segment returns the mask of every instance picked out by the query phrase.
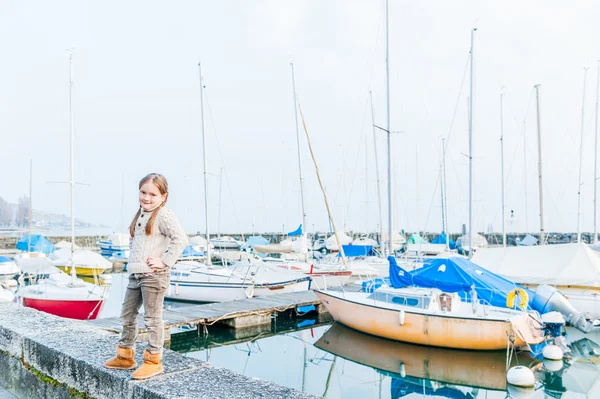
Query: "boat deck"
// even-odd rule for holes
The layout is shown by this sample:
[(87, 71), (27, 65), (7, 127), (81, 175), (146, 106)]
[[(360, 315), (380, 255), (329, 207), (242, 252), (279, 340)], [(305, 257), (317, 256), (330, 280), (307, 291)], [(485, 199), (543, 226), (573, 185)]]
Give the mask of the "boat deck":
[[(219, 303), (192, 304), (163, 311), (163, 319), (166, 332), (172, 328), (186, 326), (190, 328), (196, 327), (199, 333), (206, 332), (206, 327), (215, 324), (223, 324), (233, 328), (240, 328), (267, 324), (271, 323), (272, 315), (276, 315), (281, 312), (294, 311), (300, 316), (304, 313), (302, 308), (306, 306), (315, 306), (317, 312), (321, 313), (326, 312), (320, 301), (313, 291), (303, 291), (298, 292)], [(122, 332), (122, 320), (118, 317), (113, 317), (87, 321), (86, 324), (118, 333)], [(147, 332), (142, 313), (138, 317), (138, 331), (141, 335)], [(170, 334), (166, 334), (168, 340)]]

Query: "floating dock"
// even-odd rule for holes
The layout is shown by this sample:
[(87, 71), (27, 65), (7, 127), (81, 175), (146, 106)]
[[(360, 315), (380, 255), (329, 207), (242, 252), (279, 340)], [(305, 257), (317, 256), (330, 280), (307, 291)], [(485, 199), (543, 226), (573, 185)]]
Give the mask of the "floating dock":
[[(188, 331), (195, 328), (199, 334), (207, 333), (206, 327), (212, 325), (219, 324), (234, 328), (242, 328), (270, 324), (273, 317), (277, 317), (282, 312), (294, 312), (298, 315), (302, 315), (313, 307), (319, 313), (326, 313), (327, 311), (313, 291), (303, 291), (298, 292), (219, 303), (198, 304), (179, 307), (163, 311), (163, 319), (166, 333), (165, 340), (170, 340), (170, 333), (172, 328), (181, 327), (187, 327)], [(122, 332), (122, 320), (118, 317), (91, 320), (85, 324), (118, 333)], [(143, 334), (147, 333), (142, 313), (138, 317), (138, 333)]]

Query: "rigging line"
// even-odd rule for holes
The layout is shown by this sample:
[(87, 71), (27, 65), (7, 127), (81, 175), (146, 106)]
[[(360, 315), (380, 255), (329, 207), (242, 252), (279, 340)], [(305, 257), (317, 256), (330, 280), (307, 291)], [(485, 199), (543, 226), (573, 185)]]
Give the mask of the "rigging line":
[[(350, 207), (350, 202), (349, 200), (352, 196), (354, 185), (356, 178), (356, 173), (360, 159), (359, 155), (362, 149), (360, 143), (357, 147), (354, 167), (349, 194), (348, 194), (345, 208), (343, 224), (345, 226), (348, 218), (348, 214)], [(364, 110), (363, 116), (363, 120), (361, 126), (361, 134), (357, 142), (361, 143), (365, 135), (365, 131), (364, 126), (367, 115), (368, 109), (370, 108), (369, 103), (369, 98), (367, 97)]]
[[(438, 172), (438, 176), (436, 180), (436, 184), (434, 190), (430, 203), (430, 205), (428, 213), (425, 222), (423, 231), (428, 231), (427, 229), (428, 223), (432, 213), (433, 205), (437, 196), (437, 191), (441, 181), (441, 168)], [(447, 231), (446, 234), (450, 234)]]
[[(456, 166), (452, 160), (450, 153), (447, 150), (450, 143), (450, 138), (453, 131), (454, 125), (456, 119), (457, 113), (461, 98), (462, 92), (467, 74), (471, 54), (469, 50), (469, 54), (467, 58), (460, 86), (459, 87), (459, 91), (455, 105), (448, 133), (446, 137), (446, 141), (444, 149), (448, 157), (452, 166), (460, 191), (460, 196), (461, 201), (463, 200), (462, 195), (463, 190), (459, 176), (459, 175), (456, 169)], [(441, 161), (440, 162), (440, 169), (441, 167)]]
[[(370, 57), (371, 61), (375, 59), (375, 55), (379, 47), (379, 41), (383, 18), (382, 17), (384, 13), (381, 8), (378, 19), (379, 23), (377, 27), (377, 32), (375, 38), (375, 44), (373, 48), (372, 56)], [(360, 141), (365, 136), (364, 128), (369, 100), (369, 96), (367, 96), (365, 102), (366, 100), (365, 114), (364, 112), (360, 132)], [(342, 198), (342, 207), (344, 208), (344, 216), (343, 225), (346, 225), (348, 217), (348, 211), (350, 207), (350, 201), (346, 201), (346, 206), (344, 206), (344, 198)], [(371, 65), (370, 71), (368, 75), (368, 82), (367, 87), (371, 87), (375, 68), (375, 61)], [(356, 170), (358, 163), (358, 154), (361, 150), (360, 145), (357, 150), (356, 164), (355, 165), (352, 183), (349, 197), (351, 197), (355, 176)], [(337, 203), (339, 191), (341, 191), (338, 186), (335, 196), (335, 200)], [(360, 102), (360, 96), (357, 97), (357, 107)], [(368, 60), (366, 63), (366, 67), (368, 67)], [(342, 197), (344, 193), (341, 193)]]
[(208, 108), (209, 118), (210, 119), (217, 145), (217, 149), (220, 157), (223, 168), (225, 179), (228, 189), (236, 217), (243, 241), (245, 241), (245, 239), (238, 212), (235, 204), (235, 200), (232, 192), (225, 163), (224, 157), (223, 157), (220, 145), (214, 120), (209, 100), (208, 89), (204, 86), (204, 91), (206, 99), (206, 103)]
[[(517, 150), (521, 144), (521, 139), (525, 133), (525, 124), (523, 123), (521, 126), (521, 132), (518, 142), (515, 146), (513, 152), (513, 158), (511, 162), (507, 173), (505, 179), (505, 186), (510, 178), (515, 161), (517, 156), (519, 152)], [(527, 107), (525, 114), (523, 118), (523, 122), (525, 122), (529, 113), (529, 111), (533, 96), (535, 90), (532, 88), (529, 99)], [(519, 123), (508, 105), (508, 110), (515, 120), (516, 123)]]
[(454, 109), (453, 115), (451, 121), (450, 128), (446, 140), (444, 151), (446, 151), (449, 145), (450, 141), (450, 137), (453, 131), (454, 123), (455, 122), (458, 109), (461, 98), (462, 92), (467, 74), (470, 59), (471, 55), (470, 50), (467, 59), (463, 75)]

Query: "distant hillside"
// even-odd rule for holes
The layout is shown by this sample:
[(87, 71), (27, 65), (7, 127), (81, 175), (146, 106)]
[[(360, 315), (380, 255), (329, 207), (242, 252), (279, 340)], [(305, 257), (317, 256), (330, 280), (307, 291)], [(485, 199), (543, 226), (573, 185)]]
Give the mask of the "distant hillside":
[[(29, 206), (30, 202), (28, 197), (24, 196), (19, 199), (19, 204), (8, 203), (0, 196), (0, 226), (5, 226), (26, 227), (28, 224)], [(70, 216), (42, 211), (33, 209), (32, 216), (32, 225), (38, 228), (70, 228)], [(76, 226), (85, 228), (90, 227), (108, 227), (103, 225), (97, 225), (89, 223), (75, 217), (75, 222)]]

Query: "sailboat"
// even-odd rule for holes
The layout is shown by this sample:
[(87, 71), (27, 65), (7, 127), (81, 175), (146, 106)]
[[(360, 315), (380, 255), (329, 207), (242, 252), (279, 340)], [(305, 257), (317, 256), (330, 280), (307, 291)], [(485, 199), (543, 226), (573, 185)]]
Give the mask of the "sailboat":
[[(391, 286), (383, 285), (371, 292), (341, 292), (315, 290), (316, 294), (335, 320), (352, 328), (363, 332), (385, 338), (417, 344), (459, 349), (493, 350), (504, 349), (513, 346), (522, 347), (543, 342), (545, 338), (541, 328), (542, 322), (540, 314), (508, 309), (477, 300), (463, 301), (458, 293), (466, 288), (456, 289), (443, 286), (447, 291), (430, 287), (425, 288), (396, 283), (403, 272), (396, 267), (394, 258), (390, 256), (390, 274)], [(468, 238), (469, 258), (472, 254), (473, 231), (472, 214), (472, 158), (470, 154), (469, 234)], [(469, 144), (472, 149), (472, 118), (473, 46), (475, 28), (471, 32), (471, 86), (469, 132)], [(391, 204), (391, 189), (388, 189), (388, 200)], [(447, 265), (440, 265), (440, 270), (445, 270)], [(388, 157), (390, 152), (388, 135)], [(389, 232), (393, 231), (389, 222)], [(388, 174), (390, 162), (388, 158)]]
[[(220, 302), (244, 299), (255, 296), (270, 295), (277, 293), (291, 292), (310, 289), (311, 277), (301, 273), (284, 270), (257, 260), (249, 260), (237, 262), (228, 267), (211, 266), (211, 246), (207, 245), (205, 263), (184, 261), (176, 263), (171, 271), (170, 285), (165, 297), (172, 300), (178, 300), (194, 302)], [(201, 64), (198, 63), (200, 83), (200, 94), (202, 121), (202, 142), (204, 165), (204, 183), (205, 199), (206, 237), (210, 237), (209, 233), (206, 157), (206, 145), (204, 127), (202, 89), (203, 85), (202, 81)], [(221, 242), (225, 242), (226, 237), (221, 237)], [(218, 246), (213, 238), (210, 242)]]
[(48, 313), (63, 317), (82, 320), (88, 320), (97, 318), (104, 304), (109, 288), (85, 282), (77, 278), (74, 260), (75, 236), (74, 191), (75, 187), (74, 166), (74, 137), (72, 103), (72, 89), (73, 85), (72, 72), (72, 54), (69, 58), (70, 70), (69, 92), (70, 96), (70, 154), (71, 161), (70, 165), (71, 219), (71, 254), (69, 262), (70, 270), (70, 275), (62, 273), (58, 274), (53, 274), (35, 284), (20, 287), (17, 293), (24, 306), (29, 307)]

